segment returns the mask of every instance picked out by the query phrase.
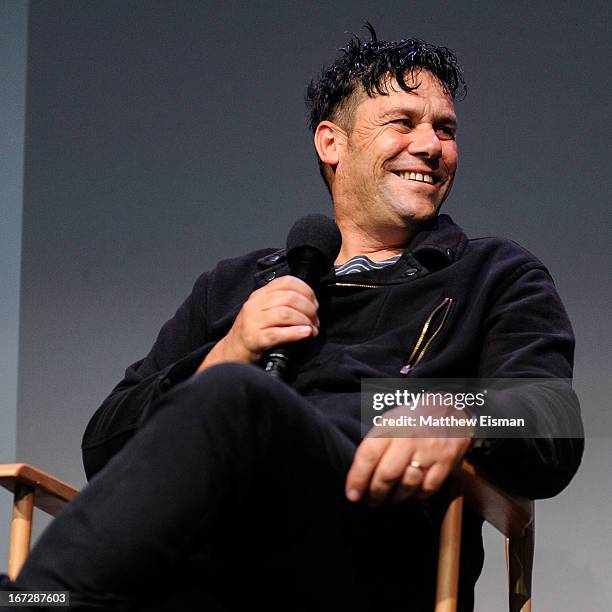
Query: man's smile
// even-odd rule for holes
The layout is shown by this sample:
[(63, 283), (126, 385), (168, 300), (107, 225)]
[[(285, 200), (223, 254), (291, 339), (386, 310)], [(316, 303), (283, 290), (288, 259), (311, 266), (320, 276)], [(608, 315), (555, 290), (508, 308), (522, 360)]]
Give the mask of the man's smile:
[(434, 174), (432, 173), (426, 173), (407, 171), (396, 171), (392, 173), (401, 179), (405, 181), (419, 182), (423, 184), (432, 186), (436, 185), (440, 183), (442, 179)]

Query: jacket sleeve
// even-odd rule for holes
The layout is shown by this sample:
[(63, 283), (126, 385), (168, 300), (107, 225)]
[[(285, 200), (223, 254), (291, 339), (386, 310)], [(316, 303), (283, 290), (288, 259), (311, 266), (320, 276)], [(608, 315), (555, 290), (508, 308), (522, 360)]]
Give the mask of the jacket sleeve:
[(163, 325), (151, 350), (147, 356), (129, 366), (122, 381), (116, 386), (91, 418), (83, 435), (82, 444), (83, 461), (86, 475), (89, 481), (117, 453), (151, 415), (155, 402), (164, 392), (191, 376), (215, 343), (210, 336), (207, 324), (207, 299), (210, 273), (205, 273), (198, 278), (190, 295), (177, 310), (174, 316)]
[(524, 418), (529, 432), (528, 436), (491, 440), (480, 449), (472, 451), (473, 456), (485, 467), (495, 481), (511, 492), (534, 499), (551, 497), (559, 493), (570, 481), (579, 467), (584, 447), (584, 436), (578, 399), (571, 386), (575, 342), (570, 322), (548, 271), (539, 263), (526, 263), (514, 272), (494, 298), (483, 325), (482, 336), (483, 340), (479, 370), (479, 378), (514, 379), (511, 387), (493, 393), (487, 402), (487, 413), (495, 417)]

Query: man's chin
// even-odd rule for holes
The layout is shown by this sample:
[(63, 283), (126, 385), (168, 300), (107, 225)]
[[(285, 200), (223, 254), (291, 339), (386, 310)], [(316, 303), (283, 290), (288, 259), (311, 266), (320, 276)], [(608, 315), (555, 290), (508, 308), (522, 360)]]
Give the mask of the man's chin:
[(419, 228), (427, 225), (438, 216), (439, 210), (440, 207), (424, 206), (417, 208), (412, 208), (401, 216), (408, 227)]

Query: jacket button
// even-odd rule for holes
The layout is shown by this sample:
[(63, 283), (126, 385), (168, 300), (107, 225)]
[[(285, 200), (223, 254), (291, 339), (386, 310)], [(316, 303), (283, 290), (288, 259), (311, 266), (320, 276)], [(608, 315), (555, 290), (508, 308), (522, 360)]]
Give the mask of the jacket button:
[(411, 276), (417, 273), (419, 269), (415, 268), (408, 268), (405, 273), (407, 276)]
[(274, 271), (267, 273), (264, 278), (266, 282), (269, 282), (273, 280), (276, 276), (276, 272)]

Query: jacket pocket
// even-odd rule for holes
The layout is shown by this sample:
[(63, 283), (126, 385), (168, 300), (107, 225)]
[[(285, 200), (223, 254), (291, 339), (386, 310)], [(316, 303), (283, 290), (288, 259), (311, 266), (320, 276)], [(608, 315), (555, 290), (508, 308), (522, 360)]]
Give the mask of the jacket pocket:
[(422, 327), (417, 340), (406, 364), (400, 370), (400, 374), (405, 376), (410, 374), (413, 369), (422, 362), (434, 340), (440, 335), (447, 321), (453, 302), (453, 298), (445, 297), (429, 314)]

